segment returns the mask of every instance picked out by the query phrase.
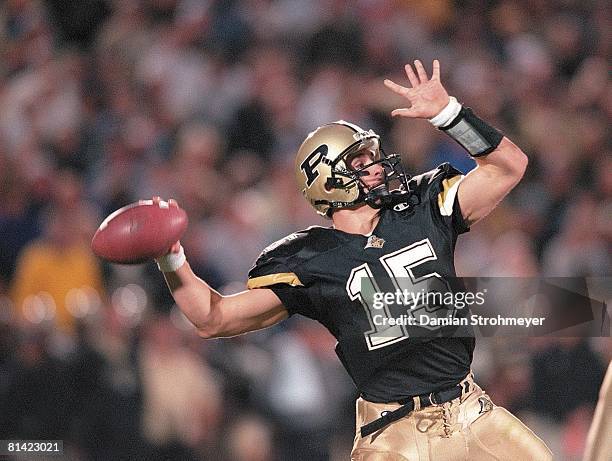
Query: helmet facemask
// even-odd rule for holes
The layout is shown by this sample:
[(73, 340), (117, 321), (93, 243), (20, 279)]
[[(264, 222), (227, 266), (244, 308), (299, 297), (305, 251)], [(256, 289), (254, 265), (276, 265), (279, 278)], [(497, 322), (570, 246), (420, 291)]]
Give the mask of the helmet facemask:
[[(350, 206), (366, 203), (373, 208), (380, 208), (397, 201), (400, 195), (407, 191), (409, 176), (405, 173), (399, 154), (387, 155), (380, 146), (378, 137), (368, 140), (345, 153), (332, 164), (331, 175), (327, 180), (326, 187), (331, 188), (344, 189), (352, 187), (357, 184), (359, 191), (359, 196)], [(363, 179), (369, 175), (368, 169), (377, 164), (383, 166), (383, 175), (381, 183), (374, 186), (368, 186)], [(355, 169), (351, 167), (352, 158), (365, 150), (373, 152), (372, 161)], [(346, 207), (346, 205), (340, 204), (331, 207), (336, 209)]]

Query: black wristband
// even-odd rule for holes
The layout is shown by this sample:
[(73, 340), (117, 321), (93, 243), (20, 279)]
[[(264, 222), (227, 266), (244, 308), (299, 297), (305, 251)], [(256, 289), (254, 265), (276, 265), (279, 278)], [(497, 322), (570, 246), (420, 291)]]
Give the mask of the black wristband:
[(461, 111), (449, 125), (439, 129), (445, 132), (467, 150), (472, 157), (478, 157), (486, 155), (490, 153), (497, 148), (503, 138), (503, 134), (474, 114), (470, 108), (462, 107)]

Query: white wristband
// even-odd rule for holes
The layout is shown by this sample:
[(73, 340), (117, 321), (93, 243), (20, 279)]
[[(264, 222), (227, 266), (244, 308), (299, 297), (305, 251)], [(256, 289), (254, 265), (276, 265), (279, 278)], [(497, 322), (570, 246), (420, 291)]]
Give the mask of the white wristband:
[(458, 115), (461, 110), (462, 106), (457, 100), (456, 98), (451, 96), (448, 104), (434, 117), (428, 120), (436, 127), (439, 128), (444, 127), (449, 124)]
[(181, 245), (178, 253), (169, 253), (161, 257), (156, 259), (158, 267), (161, 272), (173, 272), (180, 268), (186, 262), (186, 258), (183, 247)]

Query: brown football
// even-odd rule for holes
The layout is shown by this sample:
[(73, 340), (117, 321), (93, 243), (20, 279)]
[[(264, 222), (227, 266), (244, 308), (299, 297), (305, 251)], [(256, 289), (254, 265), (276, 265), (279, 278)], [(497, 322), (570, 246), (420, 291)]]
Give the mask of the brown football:
[(93, 237), (91, 244), (92, 249), (97, 256), (114, 263), (131, 264), (138, 264), (166, 254), (174, 243), (180, 239), (188, 224), (188, 217), (184, 210), (176, 206), (169, 206), (168, 202), (160, 201), (158, 205), (151, 200), (142, 200), (120, 208), (109, 215), (101, 224)]

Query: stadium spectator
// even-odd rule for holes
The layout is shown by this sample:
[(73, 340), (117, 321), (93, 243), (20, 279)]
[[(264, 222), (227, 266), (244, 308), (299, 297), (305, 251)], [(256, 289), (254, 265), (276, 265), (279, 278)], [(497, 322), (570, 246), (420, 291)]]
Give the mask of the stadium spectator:
[(221, 412), (219, 385), (216, 378), (203, 360), (182, 344), (181, 333), (166, 316), (159, 316), (146, 325), (145, 337), (139, 351), (139, 365), (143, 388), (143, 433), (152, 448), (152, 459), (166, 459), (171, 456), (181, 459), (200, 459), (202, 455), (198, 454), (198, 450), (207, 443), (211, 444), (216, 440)]
[(28, 243), (20, 254), (11, 288), (12, 299), (19, 313), (25, 320), (35, 324), (50, 321), (66, 334), (73, 334), (75, 318), (74, 308), (71, 304), (71, 290), (93, 290), (101, 300), (104, 296), (103, 282), (99, 263), (92, 253), (88, 243), (95, 221), (88, 204), (83, 201), (80, 179), (72, 173), (66, 171), (58, 174), (53, 192), (53, 205), (46, 210), (44, 229), (41, 237)]

